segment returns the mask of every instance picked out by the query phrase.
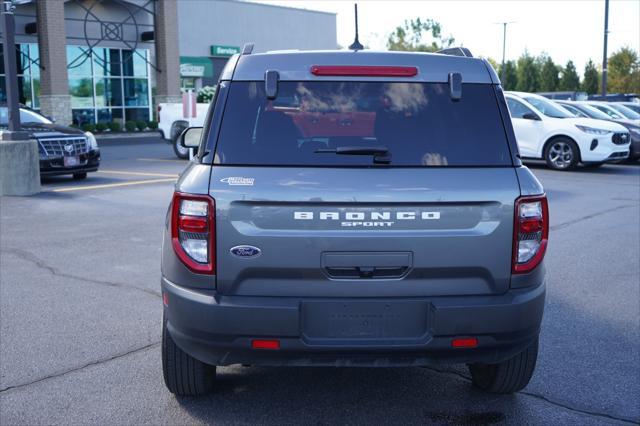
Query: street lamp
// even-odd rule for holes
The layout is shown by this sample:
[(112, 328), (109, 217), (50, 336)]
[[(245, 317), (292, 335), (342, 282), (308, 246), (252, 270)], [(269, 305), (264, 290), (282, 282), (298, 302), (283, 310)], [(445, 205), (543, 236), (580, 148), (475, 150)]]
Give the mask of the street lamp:
[(609, 4), (609, 0), (605, 0), (605, 11), (604, 34), (603, 61), (602, 70), (602, 96), (607, 96), (607, 81), (608, 65), (607, 54), (608, 32), (609, 34), (608, 26)]
[(21, 131), (17, 72), (17, 68), (15, 50), (15, 26), (14, 13), (16, 5), (27, 3), (27, 0), (3, 0), (1, 7), (4, 41), (4, 51), (5, 83), (7, 99), (8, 117), (8, 132), (3, 132), (2, 137), (3, 140), (23, 140), (29, 137), (26, 133)]
[(8, 131), (0, 131), (0, 195), (26, 196), (40, 192), (39, 152), (36, 139), (30, 139), (30, 133), (21, 130), (15, 43), (15, 28), (14, 13), (16, 5), (27, 3), (27, 0), (0, 0), (0, 10), (3, 34), (5, 77), (5, 85), (7, 98), (8, 120)]
[(503, 41), (502, 62), (500, 72), (500, 78), (502, 85), (504, 85), (505, 73), (505, 63), (506, 41), (506, 33), (507, 25), (513, 23), (515, 23), (515, 21), (510, 21), (506, 22), (498, 22), (494, 24), (499, 24), (503, 25)]

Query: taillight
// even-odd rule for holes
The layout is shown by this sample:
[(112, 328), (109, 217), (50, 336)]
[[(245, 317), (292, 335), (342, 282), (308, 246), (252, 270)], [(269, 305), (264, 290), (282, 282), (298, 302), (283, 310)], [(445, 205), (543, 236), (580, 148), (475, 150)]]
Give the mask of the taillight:
[(177, 256), (188, 268), (197, 273), (210, 274), (215, 274), (215, 206), (214, 201), (211, 197), (204, 195), (196, 195), (174, 192), (171, 214), (171, 231), (172, 245)]
[(549, 221), (548, 205), (546, 196), (542, 196), (524, 197), (518, 198), (515, 203), (514, 237), (513, 248), (513, 262), (512, 273), (517, 274), (528, 273), (538, 266), (544, 257), (548, 241)]

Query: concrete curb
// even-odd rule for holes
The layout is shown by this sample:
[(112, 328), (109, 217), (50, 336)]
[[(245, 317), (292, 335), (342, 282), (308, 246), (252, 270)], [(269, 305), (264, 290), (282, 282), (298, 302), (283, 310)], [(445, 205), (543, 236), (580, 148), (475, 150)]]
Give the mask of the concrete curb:
[(161, 137), (161, 133), (156, 131), (150, 131), (146, 132), (128, 132), (106, 133), (94, 133), (94, 135), (98, 141), (107, 141), (111, 139), (115, 139), (140, 138), (156, 138)]

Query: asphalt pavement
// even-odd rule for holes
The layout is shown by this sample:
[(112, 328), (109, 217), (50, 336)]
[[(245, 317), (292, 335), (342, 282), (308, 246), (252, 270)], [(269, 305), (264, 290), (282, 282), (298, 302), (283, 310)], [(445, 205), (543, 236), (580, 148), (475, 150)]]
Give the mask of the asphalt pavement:
[(194, 424), (283, 423), (408, 424), (640, 424), (640, 165), (612, 165), (572, 172), (555, 172), (537, 165), (531, 167), (548, 192), (551, 218), (550, 246), (547, 253), (548, 289), (537, 370), (528, 388), (512, 396), (483, 394), (472, 387), (465, 366), (447, 366), (440, 368), (261, 368), (236, 366), (219, 369), (216, 394), (198, 399), (173, 397), (164, 387), (160, 362), (161, 304), (160, 293), (160, 250), (163, 223), (175, 179), (187, 163), (174, 157), (171, 147), (153, 138), (102, 144), (103, 161), (99, 172), (80, 182), (61, 176), (45, 181), (41, 195), (26, 198), (6, 197), (0, 198), (0, 424)]

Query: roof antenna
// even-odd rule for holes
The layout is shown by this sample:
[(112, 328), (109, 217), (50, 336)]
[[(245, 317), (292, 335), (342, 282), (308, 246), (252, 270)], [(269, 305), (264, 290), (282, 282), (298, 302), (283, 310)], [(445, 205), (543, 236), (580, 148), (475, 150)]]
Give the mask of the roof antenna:
[(354, 4), (355, 12), (355, 39), (354, 41), (349, 47), (350, 50), (355, 50), (355, 51), (364, 49), (364, 46), (359, 42), (358, 33), (358, 12), (357, 3)]

